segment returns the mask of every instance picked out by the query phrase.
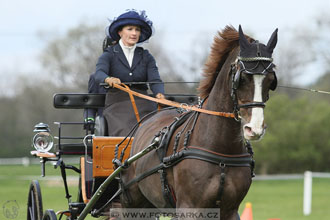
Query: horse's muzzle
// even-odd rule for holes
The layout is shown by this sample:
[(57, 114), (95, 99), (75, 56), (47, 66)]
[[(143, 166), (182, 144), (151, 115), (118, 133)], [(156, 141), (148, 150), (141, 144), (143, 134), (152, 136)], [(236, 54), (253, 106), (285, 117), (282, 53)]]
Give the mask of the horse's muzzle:
[(258, 140), (262, 138), (262, 137), (265, 133), (265, 128), (259, 129), (254, 129), (247, 124), (243, 126), (244, 137), (245, 139), (253, 141), (254, 140)]

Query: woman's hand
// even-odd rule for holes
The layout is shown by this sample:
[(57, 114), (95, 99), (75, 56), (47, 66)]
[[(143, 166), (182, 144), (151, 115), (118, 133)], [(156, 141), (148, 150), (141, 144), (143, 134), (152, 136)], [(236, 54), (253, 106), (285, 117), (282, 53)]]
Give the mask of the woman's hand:
[(161, 99), (165, 99), (165, 97), (162, 93), (158, 93), (156, 96), (156, 98)]
[(108, 77), (105, 79), (105, 83), (109, 84), (109, 86), (113, 87), (114, 84), (120, 84), (121, 82), (122, 81), (118, 78), (112, 77)]

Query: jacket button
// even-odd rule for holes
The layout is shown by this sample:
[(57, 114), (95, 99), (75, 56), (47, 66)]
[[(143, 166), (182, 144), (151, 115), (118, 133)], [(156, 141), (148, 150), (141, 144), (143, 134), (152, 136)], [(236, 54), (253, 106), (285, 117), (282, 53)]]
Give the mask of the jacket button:
[(129, 76), (132, 76), (134, 74), (130, 73), (129, 72)]

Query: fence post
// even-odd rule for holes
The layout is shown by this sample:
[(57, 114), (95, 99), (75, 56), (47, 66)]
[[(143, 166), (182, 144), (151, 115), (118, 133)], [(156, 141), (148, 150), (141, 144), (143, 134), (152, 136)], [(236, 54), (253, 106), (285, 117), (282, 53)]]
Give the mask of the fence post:
[(304, 176), (304, 189), (303, 214), (306, 216), (311, 214), (312, 195), (312, 172), (310, 171), (305, 171)]
[(25, 168), (26, 167), (30, 165), (30, 159), (27, 157), (23, 157), (22, 160), (22, 164)]

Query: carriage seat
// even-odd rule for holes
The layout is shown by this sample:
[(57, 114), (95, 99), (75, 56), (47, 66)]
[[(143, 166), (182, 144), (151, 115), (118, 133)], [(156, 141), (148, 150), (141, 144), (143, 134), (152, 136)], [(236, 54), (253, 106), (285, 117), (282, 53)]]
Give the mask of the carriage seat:
[(55, 108), (74, 109), (96, 108), (100, 108), (104, 107), (105, 101), (105, 94), (89, 93), (66, 93), (62, 94), (55, 94), (53, 98), (53, 104)]

